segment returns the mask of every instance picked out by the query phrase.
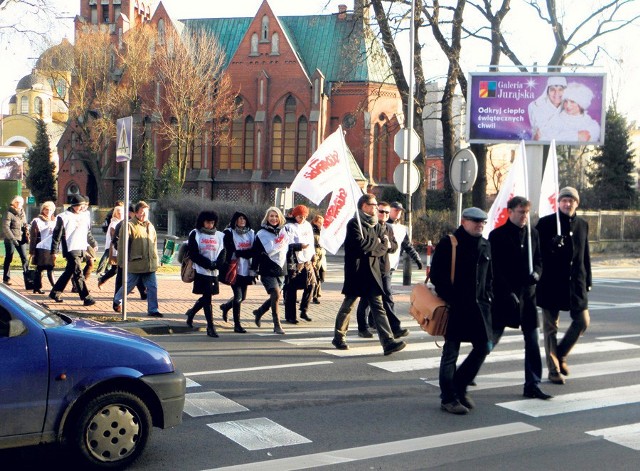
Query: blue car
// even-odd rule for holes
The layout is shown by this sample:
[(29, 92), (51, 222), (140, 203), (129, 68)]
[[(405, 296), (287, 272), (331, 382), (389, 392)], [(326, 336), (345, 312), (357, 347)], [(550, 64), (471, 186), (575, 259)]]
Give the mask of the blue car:
[(139, 457), (149, 439), (152, 427), (169, 428), (181, 423), (185, 396), (185, 377), (176, 371), (168, 353), (155, 343), (116, 327), (85, 319), (74, 319), (48, 310), (0, 284), (0, 449), (56, 442), (66, 445), (81, 462), (82, 468), (117, 469), (127, 466)]

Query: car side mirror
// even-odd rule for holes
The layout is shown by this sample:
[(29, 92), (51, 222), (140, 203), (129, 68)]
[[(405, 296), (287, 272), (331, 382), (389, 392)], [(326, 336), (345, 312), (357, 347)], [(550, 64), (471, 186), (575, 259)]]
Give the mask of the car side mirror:
[(13, 337), (17, 337), (22, 335), (28, 331), (25, 325), (21, 320), (17, 319), (13, 319), (9, 321), (9, 338)]

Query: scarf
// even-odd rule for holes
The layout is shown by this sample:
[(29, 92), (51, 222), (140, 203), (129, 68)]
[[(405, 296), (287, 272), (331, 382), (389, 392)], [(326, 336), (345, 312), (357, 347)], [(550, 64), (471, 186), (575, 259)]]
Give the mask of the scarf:
[(211, 235), (215, 234), (216, 232), (215, 226), (214, 228), (210, 230), (203, 227), (199, 229), (200, 232), (204, 234)]
[(360, 218), (362, 224), (370, 228), (375, 226), (378, 222), (377, 216), (373, 215), (369, 215), (365, 213), (361, 210), (358, 210), (358, 211)]
[(235, 232), (240, 235), (242, 235), (248, 233), (250, 230), (251, 229), (247, 226), (241, 228), (236, 226), (235, 228)]

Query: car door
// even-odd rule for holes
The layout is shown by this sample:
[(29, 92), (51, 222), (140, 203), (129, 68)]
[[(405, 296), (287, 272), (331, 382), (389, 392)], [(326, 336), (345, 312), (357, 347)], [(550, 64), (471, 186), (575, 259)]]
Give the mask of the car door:
[[(25, 316), (11, 315), (6, 308), (0, 304), (0, 437), (37, 433), (41, 433), (47, 408), (48, 380), (48, 355), (45, 336), (42, 327)], [(13, 319), (20, 319), (28, 329), (19, 336), (9, 337), (9, 322)]]

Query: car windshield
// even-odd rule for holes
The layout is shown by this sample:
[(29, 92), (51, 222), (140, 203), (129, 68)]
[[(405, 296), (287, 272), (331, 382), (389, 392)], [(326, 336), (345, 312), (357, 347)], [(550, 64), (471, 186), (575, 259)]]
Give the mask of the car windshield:
[(67, 324), (65, 320), (55, 313), (33, 302), (19, 294), (9, 289), (5, 289), (5, 296), (9, 297), (12, 303), (23, 312), (38, 322), (44, 327), (54, 327)]

